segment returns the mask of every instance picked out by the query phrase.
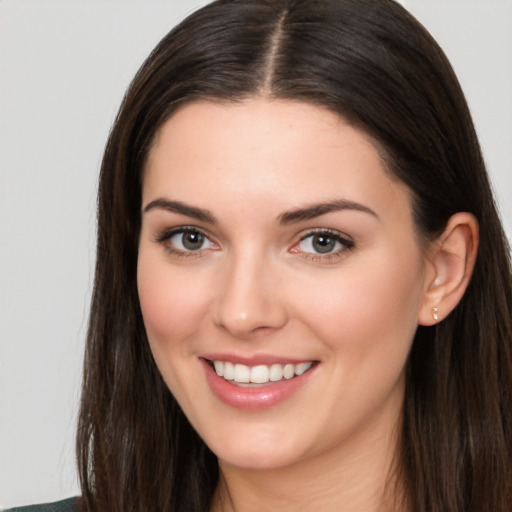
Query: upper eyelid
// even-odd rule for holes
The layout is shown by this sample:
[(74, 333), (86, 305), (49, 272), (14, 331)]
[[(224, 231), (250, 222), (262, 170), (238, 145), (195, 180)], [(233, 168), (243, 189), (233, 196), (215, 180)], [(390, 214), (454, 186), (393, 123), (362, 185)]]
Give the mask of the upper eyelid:
[[(339, 231), (330, 229), (315, 229), (306, 233), (291, 247), (290, 252), (294, 253), (303, 258), (310, 261), (321, 264), (334, 264), (341, 261), (356, 248), (356, 244), (353, 238)], [(330, 252), (323, 253), (314, 251), (302, 250), (298, 249), (299, 245), (310, 237), (324, 234), (333, 239), (340, 247)]]
[(210, 235), (203, 229), (196, 226), (188, 225), (183, 226), (177, 226), (172, 228), (168, 228), (161, 230), (156, 233), (154, 237), (155, 241), (160, 242), (164, 241), (169, 238), (175, 235), (180, 233), (193, 232), (197, 232), (203, 235), (210, 240), (212, 239), (211, 235)]
[[(301, 253), (302, 257), (320, 262), (322, 261), (327, 262), (335, 258), (339, 258), (347, 251), (352, 251), (357, 247), (353, 237), (337, 230), (323, 228), (316, 228), (305, 233), (300, 237), (298, 241), (293, 244), (290, 251), (294, 253)], [(315, 235), (321, 235), (324, 234), (333, 239), (342, 246), (333, 252), (323, 253), (319, 253), (307, 251), (303, 251), (295, 250), (302, 242)]]
[[(304, 230), (293, 237), (295, 241), (291, 244), (293, 246), (311, 236), (318, 234), (325, 234), (334, 238), (342, 243), (344, 242), (354, 246), (355, 244), (354, 238), (344, 232), (331, 228), (325, 228), (317, 227)], [(160, 230), (153, 237), (156, 242), (160, 243), (165, 241), (177, 234), (193, 231), (200, 233), (214, 243), (218, 243), (212, 235), (206, 230), (195, 225), (181, 225)]]
[(355, 243), (353, 237), (345, 233), (335, 229), (327, 228), (312, 228), (314, 229), (309, 229), (303, 232), (303, 234), (299, 235), (299, 240), (301, 241), (307, 238), (316, 234), (326, 234), (331, 236), (334, 238), (343, 240), (348, 242)]
[[(154, 238), (154, 242), (164, 247), (166, 251), (178, 258), (190, 258), (188, 257), (198, 258), (204, 256), (207, 252), (213, 248), (215, 251), (215, 246), (219, 247), (216, 242), (202, 229), (195, 226), (176, 226), (176, 227), (165, 229), (158, 233)], [(188, 233), (200, 233), (209, 242), (210, 246), (208, 247), (202, 247), (195, 250), (176, 247), (170, 240), (177, 235)]]

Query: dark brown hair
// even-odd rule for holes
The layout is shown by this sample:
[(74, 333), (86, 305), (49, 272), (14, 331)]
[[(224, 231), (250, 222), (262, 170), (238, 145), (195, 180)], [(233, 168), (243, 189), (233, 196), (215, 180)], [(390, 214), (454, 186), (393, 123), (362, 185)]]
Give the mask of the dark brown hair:
[(428, 240), (438, 235), (452, 214), (463, 211), (474, 213), (481, 227), (480, 247), (472, 280), (458, 307), (436, 327), (419, 327), (408, 362), (399, 465), (407, 506), (413, 512), (508, 512), (512, 506), (512, 296), (509, 252), (496, 209), (470, 114), (460, 86), (444, 54), (424, 28), (393, 0), (219, 0), (191, 15), (164, 38), (138, 72), (125, 97), (106, 146), (99, 184), (97, 264), (85, 360), (83, 389), (77, 443), (84, 510), (102, 512), (207, 511), (219, 476), (215, 457), (195, 433), (160, 376), (149, 349), (138, 300), (136, 281), (137, 251), (141, 217), (141, 178), (147, 154), (159, 126), (182, 105), (200, 99), (233, 102), (256, 96), (308, 102), (334, 111), (377, 141), (391, 173), (411, 189), (417, 231)]

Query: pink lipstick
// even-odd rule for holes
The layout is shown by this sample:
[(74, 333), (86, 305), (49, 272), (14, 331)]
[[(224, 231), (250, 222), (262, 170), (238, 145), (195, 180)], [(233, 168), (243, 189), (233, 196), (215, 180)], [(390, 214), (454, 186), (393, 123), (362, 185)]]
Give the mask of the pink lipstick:
[(312, 372), (317, 365), (315, 361), (293, 360), (262, 355), (246, 358), (223, 354), (207, 354), (200, 358), (209, 385), (213, 393), (223, 402), (231, 407), (249, 410), (256, 410), (272, 407), (284, 401), (294, 393), (304, 386)]

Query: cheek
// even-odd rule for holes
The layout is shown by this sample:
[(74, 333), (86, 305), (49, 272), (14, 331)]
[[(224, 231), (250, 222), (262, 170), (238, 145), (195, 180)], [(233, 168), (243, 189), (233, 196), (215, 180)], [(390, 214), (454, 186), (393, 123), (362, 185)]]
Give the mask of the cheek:
[(349, 351), (367, 357), (369, 348), (377, 355), (394, 353), (401, 358), (408, 349), (417, 327), (417, 317), (422, 291), (422, 266), (420, 257), (411, 257), (406, 262), (390, 254), (372, 261), (358, 260), (357, 265), (336, 270), (330, 275), (326, 274), (321, 282), (312, 280), (308, 283), (303, 283), (302, 287), (311, 291), (307, 294), (290, 291), (290, 295), (298, 297), (296, 303), (302, 318), (307, 318), (310, 329), (314, 331), (334, 350)]
[(144, 252), (140, 252), (137, 277), (139, 298), (144, 321), (150, 344), (168, 344), (175, 340), (181, 340), (189, 338), (199, 327), (207, 309), (204, 284), (199, 284), (197, 279), (190, 279), (187, 273), (172, 272), (170, 266), (155, 258), (145, 257)]

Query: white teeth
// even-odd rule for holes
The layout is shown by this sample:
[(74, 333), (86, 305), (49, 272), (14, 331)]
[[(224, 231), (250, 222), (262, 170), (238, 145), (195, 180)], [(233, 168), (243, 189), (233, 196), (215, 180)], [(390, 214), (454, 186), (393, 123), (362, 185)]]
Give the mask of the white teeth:
[(297, 376), (301, 375), (311, 367), (311, 363), (300, 363), (295, 366), (295, 373)]
[(214, 365), (217, 375), (222, 376), (224, 375), (224, 363), (221, 361), (214, 361)]
[(232, 363), (228, 362), (224, 362), (224, 372), (223, 377), (227, 380), (234, 380), (234, 366)]
[(260, 365), (251, 368), (250, 375), (250, 381), (253, 383), (264, 383), (268, 382), (269, 378), (269, 368), (264, 365)]
[(274, 364), (270, 367), (269, 374), (269, 380), (273, 382), (280, 381), (283, 377), (283, 368), (281, 364)]
[(286, 364), (284, 367), (283, 372), (283, 376), (288, 380), (294, 377), (295, 373), (295, 370), (294, 365), (290, 364)]
[(296, 364), (273, 364), (270, 366), (264, 365), (260, 365), (252, 367), (241, 364), (235, 364), (225, 361), (213, 361), (214, 368), (218, 376), (222, 377), (227, 380), (239, 383), (247, 383), (264, 384), (268, 382), (276, 382), (285, 379), (289, 380), (295, 376), (301, 375), (311, 368), (313, 362), (307, 362)]
[(235, 364), (234, 369), (234, 378), (235, 382), (242, 383), (249, 383), (250, 381), (250, 369), (248, 366), (240, 364)]

